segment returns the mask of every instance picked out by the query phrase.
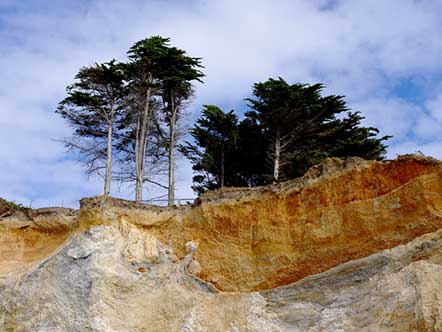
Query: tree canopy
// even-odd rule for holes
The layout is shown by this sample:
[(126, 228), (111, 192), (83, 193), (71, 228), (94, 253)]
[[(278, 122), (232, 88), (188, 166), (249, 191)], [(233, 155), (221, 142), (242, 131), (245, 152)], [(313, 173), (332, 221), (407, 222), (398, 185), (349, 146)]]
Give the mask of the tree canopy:
[[(104, 194), (109, 194), (112, 177), (120, 181), (135, 182), (135, 195), (137, 201), (141, 201), (145, 182), (157, 185), (168, 190), (170, 205), (174, 204), (174, 170), (176, 145), (182, 134), (178, 127), (184, 110), (193, 94), (193, 81), (202, 82), (201, 59), (188, 56), (186, 51), (170, 45), (170, 39), (159, 36), (154, 36), (137, 42), (127, 51), (128, 62), (118, 63), (114, 60), (108, 63), (82, 68), (75, 77), (75, 82), (67, 88), (67, 97), (59, 103), (57, 111), (74, 129), (73, 136), (63, 141), (70, 151), (78, 151), (79, 160), (86, 164), (88, 174), (97, 173), (105, 178)], [(168, 175), (168, 184), (162, 184), (163, 180), (156, 177)], [(114, 170), (113, 164), (117, 164), (117, 171)], [(118, 158), (113, 158), (114, 153)]]
[(126, 91), (124, 82), (125, 76), (120, 63), (113, 60), (107, 63), (81, 68), (75, 78), (75, 83), (67, 87), (67, 97), (60, 102), (57, 111), (74, 129), (74, 133), (72, 137), (63, 141), (68, 149), (78, 152), (79, 159), (86, 164), (88, 174), (97, 173), (105, 179), (104, 194), (110, 194), (112, 152), (114, 143), (114, 126), (123, 115), (124, 103), (124, 98)]
[[(383, 159), (386, 152), (385, 142), (390, 136), (379, 137), (377, 128), (361, 126), (363, 116), (357, 112), (350, 112), (343, 96), (331, 95), (323, 96), (324, 85), (290, 84), (281, 78), (254, 84), (252, 97), (247, 99), (250, 108), (240, 122), (233, 111), (224, 112), (215, 106), (205, 106), (202, 115), (190, 132), (195, 142), (187, 142), (182, 150), (193, 164), (193, 168), (196, 173), (194, 177), (194, 190), (199, 193), (209, 189), (219, 188), (225, 186), (256, 186), (299, 177), (310, 167), (328, 157), (340, 157), (357, 156), (367, 159)], [(222, 169), (227, 159), (228, 171)]]
[(201, 116), (189, 131), (192, 140), (179, 144), (186, 133), (181, 123), (185, 110), (194, 94), (193, 83), (202, 81), (203, 76), (201, 58), (189, 56), (186, 51), (170, 45), (170, 39), (159, 36), (154, 36), (137, 41), (128, 51), (126, 62), (113, 61), (81, 68), (76, 76), (73, 83), (67, 87), (67, 97), (60, 102), (57, 111), (73, 128), (73, 135), (63, 141), (69, 151), (76, 151), (78, 159), (86, 165), (88, 174), (97, 173), (104, 178), (104, 194), (109, 195), (112, 179), (127, 182), (135, 182), (135, 196), (137, 201), (141, 201), (145, 184), (150, 183), (168, 190), (168, 204), (173, 206), (175, 199), (175, 153), (177, 149), (192, 162), (194, 173), (192, 189), (199, 194), (207, 190), (229, 186), (257, 186), (286, 180), (301, 176), (310, 167), (328, 157), (340, 157), (357, 156), (367, 159), (383, 159), (386, 152), (385, 142), (390, 136), (379, 137), (379, 131), (375, 128), (362, 126), (364, 118), (359, 112), (350, 110), (343, 95), (324, 95), (324, 84), (290, 83), (281, 78), (271, 79), (254, 84), (250, 98), (245, 99), (249, 107), (245, 112), (225, 111), (214, 105), (204, 105)]
[(186, 155), (193, 164), (193, 170), (198, 174), (193, 178), (194, 182), (193, 188), (195, 192), (201, 193), (207, 190), (228, 186), (239, 185), (237, 182), (238, 178), (235, 172), (238, 167), (235, 167), (237, 154), (237, 141), (239, 132), (238, 125), (238, 119), (233, 110), (226, 113), (216, 106), (212, 105), (205, 105), (202, 111), (202, 115), (196, 122), (193, 128), (190, 129), (190, 133), (195, 141), (195, 145), (188, 142), (180, 148), (180, 151)]

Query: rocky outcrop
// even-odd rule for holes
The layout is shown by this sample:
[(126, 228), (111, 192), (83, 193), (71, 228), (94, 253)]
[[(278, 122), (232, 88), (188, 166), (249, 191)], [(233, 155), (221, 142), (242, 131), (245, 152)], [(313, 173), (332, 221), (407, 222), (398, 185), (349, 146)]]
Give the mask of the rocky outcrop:
[(225, 331), (235, 327), (239, 331), (246, 331), (254, 326), (257, 332), (260, 325), (268, 327), (268, 331), (276, 331), (270, 318), (271, 314), (265, 311), (265, 299), (258, 294), (219, 294), (213, 286), (200, 280), (187, 272), (192, 260), (192, 244), (188, 245), (189, 254), (182, 260), (178, 260), (171, 248), (163, 245), (154, 236), (124, 222), (113, 226), (97, 226), (74, 236), (64, 246), (35, 268), (23, 275), (17, 288), (16, 281), (5, 281), (0, 290), (0, 322), (5, 331), (120, 331)]
[(266, 291), (261, 293), (267, 300), (268, 310), (276, 314), (278, 323), (284, 331), (313, 331), (317, 332), (356, 331), (370, 332), (383, 331), (442, 331), (442, 230), (418, 238), (407, 244), (357, 260), (351, 261), (321, 274), (308, 277), (294, 284)]
[(442, 163), (430, 158), (408, 156), (387, 162), (368, 162), (360, 159), (338, 160), (332, 159), (310, 170), (303, 178), (273, 186), (249, 189), (231, 189), (208, 193), (191, 206), (164, 208), (140, 205), (131, 202), (102, 197), (83, 200), (81, 210), (46, 209), (11, 215), (0, 220), (0, 331), (233, 331), (442, 331)]
[(368, 162), (355, 158), (344, 161), (332, 159), (310, 170), (305, 177), (275, 186), (246, 189), (229, 189), (210, 193), (200, 198), (197, 206), (165, 209), (138, 206), (128, 202), (99, 198), (83, 201), (83, 207), (80, 213), (80, 221), (84, 228), (97, 223), (111, 224), (126, 220), (152, 233), (164, 243), (172, 242), (179, 257), (184, 257), (185, 242), (192, 240), (200, 243), (196, 257), (201, 266), (199, 277), (212, 283), (219, 289), (229, 291), (263, 290), (294, 282), (312, 274), (320, 273), (340, 264), (406, 243), (421, 235), (442, 228), (442, 165), (436, 160), (418, 157), (404, 157), (390, 162)]

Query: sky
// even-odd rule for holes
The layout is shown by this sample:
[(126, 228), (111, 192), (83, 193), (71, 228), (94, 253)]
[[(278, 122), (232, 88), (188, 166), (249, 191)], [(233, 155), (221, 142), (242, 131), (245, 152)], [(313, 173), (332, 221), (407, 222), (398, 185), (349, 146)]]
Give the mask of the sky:
[[(70, 135), (71, 130), (54, 111), (65, 94), (65, 90), (81, 67), (115, 58), (124, 62), (127, 49), (137, 40), (156, 35), (170, 37), (172, 45), (185, 49), (189, 55), (203, 58), (205, 77), (204, 84), (196, 84), (196, 94), (189, 108), (192, 118), (197, 118), (203, 104), (217, 104), (226, 110), (235, 109), (240, 112), (246, 110), (244, 99), (249, 96), (254, 82), (264, 81), (270, 77), (282, 77), (290, 82), (314, 83), (323, 82), (327, 87), (324, 93), (344, 95), (351, 110), (360, 112), (366, 117), (364, 125), (379, 127), (381, 135), (394, 135), (389, 142), (388, 158), (394, 158), (399, 154), (419, 152), (442, 159), (442, 24), (442, 0), (230, 0), (207, 1), (189, 0), (124, 0), (14, 0), (0, 0), (0, 192), (0, 196), (32, 207), (53, 206), (77, 206), (79, 198), (101, 194), (103, 181), (97, 177), (87, 178), (81, 165), (67, 155), (63, 145), (56, 141)], [(192, 169), (182, 157), (177, 164), (177, 198), (190, 198), (195, 196), (191, 189)], [(113, 184), (112, 196), (132, 199), (133, 187)], [(146, 188), (145, 198), (159, 195), (157, 190)]]

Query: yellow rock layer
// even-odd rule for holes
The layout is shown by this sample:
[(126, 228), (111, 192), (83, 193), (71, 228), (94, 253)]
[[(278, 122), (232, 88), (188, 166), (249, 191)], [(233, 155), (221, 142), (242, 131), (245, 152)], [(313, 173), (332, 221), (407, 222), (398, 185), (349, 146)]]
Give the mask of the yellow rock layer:
[(51, 209), (41, 209), (26, 211), (19, 211), (14, 214), (0, 220), (0, 275), (20, 271), (24, 271), (30, 266), (35, 263), (39, 263), (46, 258), (66, 241), (76, 227), (76, 212), (70, 209), (53, 208)]

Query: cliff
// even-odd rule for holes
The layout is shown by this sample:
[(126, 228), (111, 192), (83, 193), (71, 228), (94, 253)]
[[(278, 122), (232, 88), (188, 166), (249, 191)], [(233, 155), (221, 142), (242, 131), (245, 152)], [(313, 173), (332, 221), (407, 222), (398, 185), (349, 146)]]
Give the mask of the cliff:
[(442, 331), (442, 163), (434, 159), (416, 156), (405, 156), (389, 162), (370, 162), (355, 158), (345, 160), (331, 159), (313, 168), (302, 178), (276, 185), (249, 189), (229, 189), (212, 192), (202, 196), (191, 206), (164, 208), (136, 204), (132, 202), (103, 197), (82, 200), (80, 211), (53, 208), (7, 213), (0, 221), (0, 331), (307, 331)]

